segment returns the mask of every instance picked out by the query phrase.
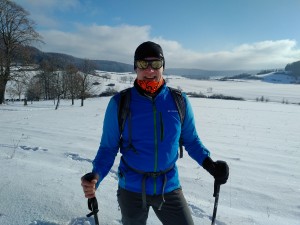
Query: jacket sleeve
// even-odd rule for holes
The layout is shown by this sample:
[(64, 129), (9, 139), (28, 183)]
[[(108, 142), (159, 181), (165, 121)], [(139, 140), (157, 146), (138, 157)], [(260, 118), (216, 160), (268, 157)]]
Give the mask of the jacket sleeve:
[(104, 119), (103, 124), (103, 130), (100, 145), (97, 153), (95, 158), (93, 162), (93, 168), (92, 172), (99, 174), (99, 179), (96, 186), (98, 187), (100, 183), (108, 173), (113, 165), (116, 156), (118, 152), (119, 146), (119, 142), (120, 136), (118, 122), (118, 104), (115, 96), (110, 99), (110, 100), (106, 110)]
[(209, 150), (203, 145), (198, 135), (196, 130), (194, 116), (192, 108), (187, 96), (184, 94), (186, 105), (186, 113), (184, 121), (182, 127), (181, 135), (183, 142), (183, 144), (190, 157), (197, 161), (200, 166), (203, 162), (210, 154)]

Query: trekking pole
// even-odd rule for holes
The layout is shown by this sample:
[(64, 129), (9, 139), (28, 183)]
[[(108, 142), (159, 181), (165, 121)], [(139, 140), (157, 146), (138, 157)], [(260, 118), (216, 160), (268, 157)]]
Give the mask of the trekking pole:
[[(98, 207), (98, 203), (96, 197), (93, 197), (88, 199), (88, 207), (91, 211), (90, 213), (85, 216), (89, 217), (94, 216), (95, 224), (95, 225), (99, 225), (99, 222), (97, 213), (99, 212)], [(98, 174), (90, 173), (89, 173), (85, 175), (84, 174), (83, 178), (88, 181), (90, 182), (91, 181), (94, 179), (98, 179), (97, 180), (100, 178), (96, 175)]]
[(98, 205), (96, 197), (88, 199), (88, 206), (89, 208), (92, 212), (86, 215), (87, 217), (91, 217), (92, 215), (94, 216), (95, 224), (95, 225), (99, 225), (99, 222), (97, 213), (99, 212), (98, 207)]
[(220, 188), (220, 184), (217, 184), (215, 180), (214, 187), (214, 192), (213, 196), (215, 197), (214, 208), (213, 212), (212, 221), (211, 225), (215, 225), (215, 223), (217, 211), (219, 196)]

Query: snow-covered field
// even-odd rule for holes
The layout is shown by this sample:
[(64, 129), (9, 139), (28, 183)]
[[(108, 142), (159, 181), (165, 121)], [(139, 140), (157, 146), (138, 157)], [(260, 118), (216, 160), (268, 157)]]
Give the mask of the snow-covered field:
[[(180, 87), (185, 91), (207, 92), (244, 97), (248, 101), (236, 101), (190, 98), (194, 111), (199, 135), (203, 142), (211, 151), (212, 158), (227, 161), (230, 167), (230, 177), (227, 184), (221, 186), (216, 225), (300, 225), (300, 125), (300, 104), (280, 104), (283, 98), (295, 103), (300, 103), (300, 85), (277, 84), (258, 81), (240, 82), (197, 81), (178, 77), (169, 80), (169, 86)], [(17, 102), (0, 106), (0, 225), (86, 225), (88, 220), (93, 225), (93, 218), (84, 217), (89, 211), (80, 184), (80, 177), (91, 170), (91, 163), (96, 153), (102, 131), (102, 121), (109, 97), (87, 99), (83, 108), (78, 100), (73, 107), (70, 101), (62, 101), (59, 109), (55, 110), (53, 101), (34, 102), (25, 107)], [(213, 178), (185, 153), (183, 159), (178, 160), (181, 182), (196, 225), (210, 224), (213, 208)], [(116, 199), (118, 155), (114, 166), (97, 191), (100, 224), (116, 225), (120, 224), (120, 213)], [(161, 224), (151, 210), (148, 225)], [(254, 99), (263, 95), (276, 102), (256, 102)], [(116, 84), (120, 89), (131, 84)]]

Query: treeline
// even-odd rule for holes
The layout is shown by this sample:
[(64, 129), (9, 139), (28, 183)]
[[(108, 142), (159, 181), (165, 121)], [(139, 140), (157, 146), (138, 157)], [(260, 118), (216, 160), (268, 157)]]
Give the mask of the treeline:
[(290, 71), (291, 75), (292, 75), (297, 79), (295, 80), (300, 80), (300, 61), (297, 61), (286, 65), (285, 70), (286, 71)]
[(70, 99), (74, 106), (74, 99), (81, 99), (81, 106), (84, 106), (84, 100), (91, 95), (90, 91), (92, 87), (92, 76), (95, 76), (95, 67), (91, 60), (85, 60), (83, 61), (82, 65), (77, 66), (73, 64), (66, 64), (65, 68), (58, 67), (56, 61), (43, 61), (40, 65), (35, 67), (29, 66), (16, 67), (12, 72), (14, 75), (14, 81), (12, 81), (10, 86), (7, 91), (9, 95), (13, 100), (16, 97), (21, 99), (23, 95), (24, 104), (26, 105), (28, 100), (29, 101), (48, 100), (57, 99), (57, 108), (61, 98)]
[(240, 97), (228, 96), (222, 94), (218, 94), (206, 95), (201, 92), (186, 92), (186, 93), (189, 97), (200, 98), (218, 99), (229, 100), (233, 100), (244, 101), (245, 99)]

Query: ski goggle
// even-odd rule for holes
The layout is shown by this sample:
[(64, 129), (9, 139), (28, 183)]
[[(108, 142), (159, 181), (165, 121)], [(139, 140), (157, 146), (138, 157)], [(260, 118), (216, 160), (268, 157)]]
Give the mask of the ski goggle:
[(157, 59), (153, 60), (136, 60), (135, 63), (137, 68), (142, 69), (147, 69), (150, 65), (151, 67), (151, 68), (155, 70), (160, 69), (163, 65), (163, 60)]

